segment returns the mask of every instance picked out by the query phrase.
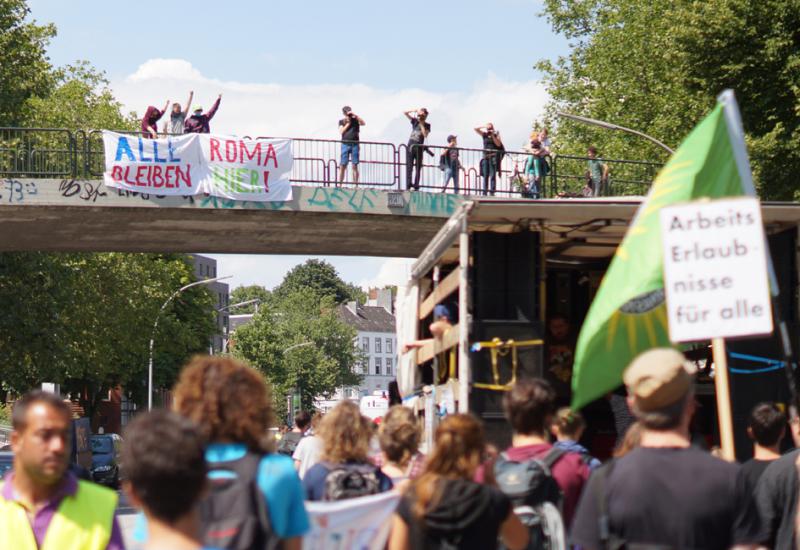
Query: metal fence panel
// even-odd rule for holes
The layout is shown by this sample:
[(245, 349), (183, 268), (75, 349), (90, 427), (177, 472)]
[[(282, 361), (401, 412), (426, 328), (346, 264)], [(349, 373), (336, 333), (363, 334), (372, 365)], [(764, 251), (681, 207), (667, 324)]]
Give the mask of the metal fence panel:
[(0, 132), (0, 176), (9, 177), (60, 177), (73, 175), (76, 171), (75, 154), (76, 150), (74, 136), (69, 130), (63, 129), (35, 128), (13, 128), (1, 127)]

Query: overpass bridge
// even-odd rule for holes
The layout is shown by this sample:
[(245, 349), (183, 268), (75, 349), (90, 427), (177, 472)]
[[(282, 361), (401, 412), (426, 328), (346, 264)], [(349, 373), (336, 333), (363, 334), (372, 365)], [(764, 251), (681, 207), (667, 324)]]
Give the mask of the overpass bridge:
[[(251, 202), (227, 200), (211, 196), (165, 197), (106, 188), (101, 179), (104, 164), (101, 133), (55, 129), (0, 128), (0, 250), (165, 252), (170, 251), (233, 253), (354, 255), (416, 257), (464, 199), (485, 194), (481, 168), (484, 150), (460, 148), (460, 190), (442, 188), (438, 157), (445, 147), (432, 145), (421, 170), (420, 191), (406, 192), (406, 162), (409, 152), (405, 145), (361, 141), (360, 185), (349, 183), (337, 186), (341, 141), (298, 138), (292, 140), (294, 161), (292, 175), (293, 199), (285, 202)], [(576, 196), (585, 182), (586, 158), (562, 155), (548, 158), (551, 170), (541, 189), (543, 197)], [(641, 195), (646, 191), (660, 165), (652, 162), (609, 160), (613, 195)], [(496, 196), (520, 199), (523, 191), (519, 174), (529, 153), (525, 151), (507, 151), (502, 160)], [(539, 200), (541, 216), (565, 212), (574, 200)], [(633, 204), (629, 200), (607, 198), (601, 202)]]

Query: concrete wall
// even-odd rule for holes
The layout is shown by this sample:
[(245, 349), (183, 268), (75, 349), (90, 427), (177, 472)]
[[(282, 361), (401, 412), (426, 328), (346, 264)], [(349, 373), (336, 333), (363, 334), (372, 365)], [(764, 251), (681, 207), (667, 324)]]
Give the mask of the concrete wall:
[(417, 192), (413, 193), (366, 189), (294, 186), (292, 201), (266, 203), (228, 200), (203, 195), (190, 197), (161, 197), (106, 188), (100, 180), (85, 181), (66, 179), (0, 179), (0, 233), (14, 237), (0, 240), (0, 250), (190, 252), (199, 250), (223, 253), (326, 254), (416, 257), (462, 200), (459, 195)]

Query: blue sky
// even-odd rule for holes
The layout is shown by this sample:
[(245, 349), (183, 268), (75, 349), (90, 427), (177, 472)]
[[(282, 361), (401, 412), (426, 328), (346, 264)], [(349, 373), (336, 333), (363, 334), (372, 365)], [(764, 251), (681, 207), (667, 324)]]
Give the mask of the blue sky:
[(204, 74), (223, 80), (293, 84), (362, 82), (378, 88), (419, 87), (437, 91), (466, 90), (476, 78), (490, 71), (504, 79), (527, 79), (536, 76), (531, 66), (540, 57), (551, 58), (567, 52), (567, 40), (553, 34), (544, 18), (537, 17), (541, 4), (533, 0), (463, 0), (456, 2), (406, 0), (402, 2), (355, 0), (344, 2), (317, 0), (293, 1), (163, 1), (113, 2), (106, 0), (28, 0), (35, 20), (56, 23), (59, 33), (50, 52), (52, 60), (58, 64), (86, 58), (113, 78), (130, 74), (148, 58), (185, 58)]
[[(55, 23), (59, 31), (48, 52), (53, 63), (59, 66), (83, 58), (108, 74), (113, 91), (126, 110), (142, 113), (148, 104), (161, 105), (168, 99), (183, 102), (189, 90), (195, 90), (195, 104), (209, 105), (219, 92), (224, 96), (211, 131), (231, 134), (303, 136), (337, 139), (336, 124), (342, 104), (350, 104), (367, 122), (361, 139), (403, 142), (409, 129), (401, 111), (425, 105), (431, 110), (431, 143), (443, 143), (447, 133), (458, 133), (462, 147), (480, 146), (471, 128), (491, 120), (512, 146), (522, 144), (548, 97), (532, 65), (540, 58), (553, 59), (568, 52), (567, 40), (552, 33), (537, 0), (506, 0), (443, 2), (437, 0), (394, 2), (355, 0), (340, 2), (316, 0), (294, 1), (162, 1), (115, 2), (95, 0), (28, 0), (34, 20)], [(287, 270), (308, 257), (276, 256), (213, 255), (219, 261), (218, 273), (233, 274), (232, 285), (257, 283), (269, 287), (278, 284)], [(324, 257), (335, 265), (345, 280), (364, 286), (402, 283), (407, 275), (408, 260), (367, 257), (354, 258)]]

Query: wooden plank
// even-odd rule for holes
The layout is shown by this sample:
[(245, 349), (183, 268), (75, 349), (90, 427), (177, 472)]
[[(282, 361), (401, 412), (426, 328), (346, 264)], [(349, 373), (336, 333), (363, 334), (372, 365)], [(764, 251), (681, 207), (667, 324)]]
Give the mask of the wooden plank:
[(434, 339), (428, 342), (418, 349), (417, 354), (417, 364), (421, 364), (431, 360), (438, 354), (448, 350), (458, 345), (459, 339), (459, 325), (454, 325), (445, 333), (441, 339)]
[(459, 288), (459, 280), (460, 268), (457, 268), (444, 278), (437, 287), (422, 303), (419, 308), (419, 313), (418, 318), (423, 319), (430, 315), (436, 305)]

